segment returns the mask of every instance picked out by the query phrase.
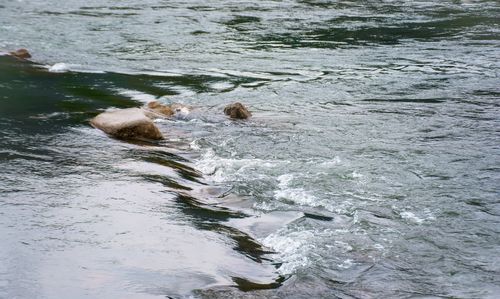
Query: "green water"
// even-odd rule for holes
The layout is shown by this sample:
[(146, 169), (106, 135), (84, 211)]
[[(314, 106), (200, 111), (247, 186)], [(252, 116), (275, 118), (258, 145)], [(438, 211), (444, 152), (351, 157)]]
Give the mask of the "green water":
[[(256, 1), (69, 1), (55, 4), (48, 1), (0, 2), (0, 51), (27, 47), (34, 57), (28, 62), (0, 55), (0, 298), (497, 298), (500, 294), (499, 239), (500, 201), (499, 6), (497, 1)], [(196, 107), (190, 117), (156, 122), (167, 139), (158, 143), (133, 143), (116, 140), (89, 126), (88, 120), (106, 109), (136, 107), (155, 99), (167, 103), (180, 102)], [(222, 113), (225, 105), (238, 100), (248, 105), (254, 116), (248, 121), (229, 121)]]

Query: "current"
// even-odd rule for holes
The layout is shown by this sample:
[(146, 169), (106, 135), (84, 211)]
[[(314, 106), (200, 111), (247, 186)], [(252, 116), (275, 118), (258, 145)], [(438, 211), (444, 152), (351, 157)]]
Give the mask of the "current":
[[(34, 57), (27, 61), (0, 54), (0, 299), (111, 298), (500, 298), (500, 2), (484, 0), (405, 1), (283, 0), (242, 1), (230, 0), (126, 0), (0, 1), (0, 53), (26, 47)], [(189, 118), (156, 121), (167, 140), (155, 143), (116, 140), (91, 127), (88, 120), (107, 109), (137, 107), (153, 100), (197, 106), (200, 112)], [(254, 116), (247, 121), (231, 121), (222, 114), (223, 106), (237, 100), (248, 106)]]

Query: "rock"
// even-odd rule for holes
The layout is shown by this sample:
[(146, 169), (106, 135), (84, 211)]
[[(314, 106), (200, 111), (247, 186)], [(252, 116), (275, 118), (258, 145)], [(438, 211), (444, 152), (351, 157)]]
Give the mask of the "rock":
[[(174, 115), (174, 112), (170, 106), (161, 104), (160, 102), (156, 101), (152, 101), (147, 104), (147, 109), (151, 111), (152, 112), (160, 114), (162, 116), (170, 117), (170, 116)], [(152, 115), (153, 117), (154, 115), (154, 114)], [(152, 116), (151, 115), (147, 115), (150, 116)]]
[(110, 112), (105, 112), (98, 115), (90, 121), (91, 125), (118, 139), (145, 139), (156, 140), (163, 139), (163, 136), (151, 119), (147, 117), (142, 109), (136, 108), (130, 108), (126, 109), (123, 109)]
[(246, 107), (242, 104), (238, 102), (227, 105), (224, 109), (224, 113), (233, 119), (246, 119), (252, 116), (251, 115), (251, 114)]
[(161, 117), (167, 117), (186, 118), (189, 114), (192, 108), (188, 106), (182, 104), (176, 103), (169, 105), (164, 105), (157, 101), (152, 102), (148, 103), (145, 112), (148, 117), (153, 118), (160, 116)]
[(9, 52), (10, 55), (20, 59), (26, 59), (31, 58), (31, 54), (29, 53), (27, 49), (22, 48), (12, 52)]

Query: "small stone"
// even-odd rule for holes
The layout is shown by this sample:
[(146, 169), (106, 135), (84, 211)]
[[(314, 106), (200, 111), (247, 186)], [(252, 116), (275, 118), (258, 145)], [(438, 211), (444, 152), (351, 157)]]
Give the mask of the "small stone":
[(12, 52), (9, 52), (10, 55), (20, 59), (27, 59), (32, 57), (30, 53), (29, 53), (27, 49), (22, 48)]
[(174, 115), (174, 111), (173, 110), (170, 106), (161, 104), (160, 102), (156, 101), (152, 101), (147, 104), (147, 108), (151, 111), (159, 114), (162, 116), (170, 117), (170, 116)]
[(181, 119), (185, 119), (190, 113), (192, 109), (192, 107), (182, 104), (177, 103), (173, 103), (169, 105), (164, 105), (157, 101), (153, 101), (148, 103), (146, 108), (144, 109), (147, 116), (151, 118), (166, 117), (172, 117)]
[(236, 102), (226, 106), (224, 109), (224, 113), (233, 119), (246, 119), (250, 117), (252, 115), (244, 105), (238, 102)]

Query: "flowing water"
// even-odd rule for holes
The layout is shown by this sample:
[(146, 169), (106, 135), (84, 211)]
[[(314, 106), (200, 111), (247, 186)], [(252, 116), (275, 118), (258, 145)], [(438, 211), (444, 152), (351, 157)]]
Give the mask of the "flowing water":
[[(498, 1), (370, 1), (289, 0), (236, 1), (96, 0), (36, 1), (0, 1), (0, 52), (27, 47), (34, 57), (28, 62), (0, 55), (0, 298), (500, 298), (500, 5)], [(157, 143), (135, 143), (116, 140), (89, 126), (88, 119), (109, 108), (136, 107), (155, 99), (168, 103), (179, 102), (196, 107), (188, 118), (157, 121), (167, 140)], [(248, 121), (230, 121), (222, 115), (223, 106), (238, 100), (248, 105), (254, 116)]]

